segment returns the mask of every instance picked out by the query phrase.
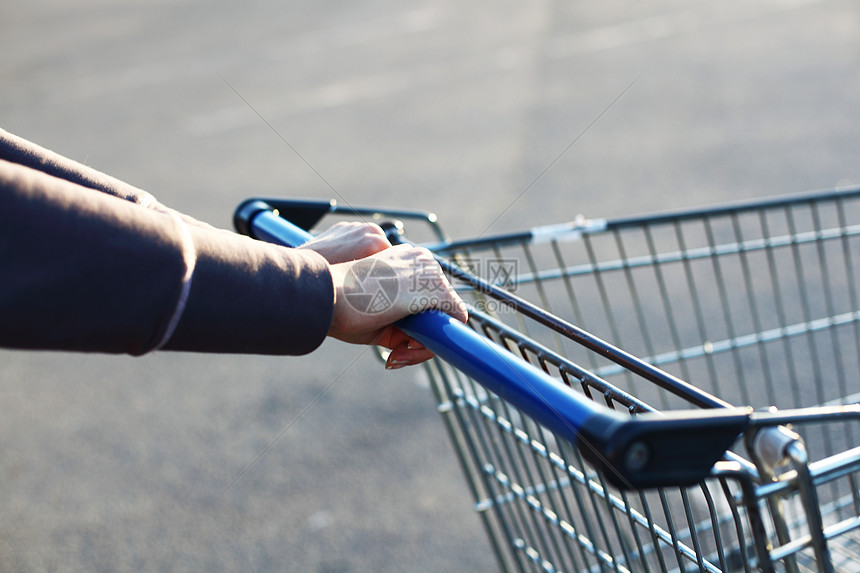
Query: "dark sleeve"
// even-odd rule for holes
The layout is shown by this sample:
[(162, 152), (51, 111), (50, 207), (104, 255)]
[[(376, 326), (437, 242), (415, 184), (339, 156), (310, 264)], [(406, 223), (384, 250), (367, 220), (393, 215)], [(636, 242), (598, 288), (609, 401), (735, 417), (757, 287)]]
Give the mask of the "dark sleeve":
[(156, 202), (155, 197), (144, 191), (90, 167), (74, 161), (0, 128), (0, 159), (28, 167), (67, 181), (145, 206), (150, 206)]
[(9, 347), (141, 354), (157, 348), (211, 352), (278, 354), (304, 354), (316, 348), (326, 336), (332, 318), (334, 294), (328, 263), (316, 253), (277, 247), (206, 226), (186, 225), (175, 213), (161, 207), (151, 209), (26, 166), (0, 160), (0, 345)]

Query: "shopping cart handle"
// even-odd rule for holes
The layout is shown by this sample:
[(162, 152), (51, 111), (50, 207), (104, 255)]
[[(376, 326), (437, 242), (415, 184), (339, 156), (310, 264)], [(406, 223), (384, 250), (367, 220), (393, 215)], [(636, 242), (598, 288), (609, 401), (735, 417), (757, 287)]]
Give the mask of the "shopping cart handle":
[[(576, 445), (581, 453), (617, 487), (630, 488), (692, 484), (705, 478), (713, 466), (749, 424), (750, 411), (746, 409), (695, 410), (674, 414), (644, 414), (631, 417), (598, 404), (447, 315), (435, 310), (409, 316), (397, 322), (399, 328), (447, 362), (560, 437)], [(255, 238), (292, 247), (302, 244), (312, 237), (308, 232), (281, 218), (264, 202), (252, 201), (241, 204), (235, 218), (243, 221), (237, 228)]]
[(592, 401), (514, 354), (501, 348), (458, 321), (438, 311), (429, 311), (407, 317), (397, 323), (398, 327), (450, 364), (557, 435), (576, 445), (582, 455), (614, 485), (625, 489), (677, 485), (691, 485), (707, 477), (711, 469), (748, 425), (752, 410), (747, 408), (693, 410), (667, 414), (642, 414), (632, 418)]

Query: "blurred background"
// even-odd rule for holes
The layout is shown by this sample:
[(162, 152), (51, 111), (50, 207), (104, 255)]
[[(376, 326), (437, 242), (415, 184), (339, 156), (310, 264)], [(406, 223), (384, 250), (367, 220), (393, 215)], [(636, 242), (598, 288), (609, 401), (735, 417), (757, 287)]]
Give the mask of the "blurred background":
[[(4, 0), (0, 6), (0, 127), (150, 191), (164, 203), (217, 226), (228, 227), (236, 204), (248, 196), (334, 198), (343, 204), (434, 210), (450, 235), (460, 238), (570, 220), (576, 216), (609, 217), (860, 183), (860, 5), (851, 0), (529, 2), (251, 1)], [(328, 341), (312, 356), (297, 358), (160, 353), (142, 358), (0, 351), (0, 571), (269, 571), (372, 572), (492, 571), (496, 566), (420, 368), (389, 373), (363, 348)]]

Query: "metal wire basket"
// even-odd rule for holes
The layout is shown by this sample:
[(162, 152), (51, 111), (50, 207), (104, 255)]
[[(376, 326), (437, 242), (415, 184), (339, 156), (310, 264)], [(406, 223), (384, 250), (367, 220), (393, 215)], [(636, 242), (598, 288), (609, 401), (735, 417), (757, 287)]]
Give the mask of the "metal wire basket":
[[(543, 317), (532, 318), (469, 286), (461, 291), (473, 303), (471, 326), (594, 400), (633, 415), (646, 411), (718, 406), (708, 396), (757, 408), (808, 409), (786, 416), (786, 423), (825, 413), (827, 407), (857, 402), (860, 343), (856, 258), (860, 252), (860, 190), (818, 193), (753, 203), (616, 220), (583, 220), (511, 235), (439, 245), (440, 254), (543, 309), (695, 385), (695, 390), (644, 379), (608, 352), (587, 348)], [(475, 497), (475, 502), (505, 570), (577, 571), (749, 571), (860, 570), (856, 545), (860, 497), (856, 473), (860, 467), (856, 418), (837, 414), (794, 430), (751, 431), (733, 448), (740, 454), (715, 465), (711, 477), (692, 487), (625, 491), (613, 487), (583, 456), (511, 406), (440, 361), (428, 367), (438, 403)]]
[[(860, 189), (835, 192), (821, 192), (715, 208), (612, 220), (583, 219), (513, 234), (451, 242), (437, 228), (437, 242), (430, 245), (470, 306), (469, 332), (493, 346), (489, 357), (465, 358), (442, 349), (427, 370), (444, 421), (503, 571), (860, 571), (857, 530), (860, 525), (858, 410), (860, 359), (860, 277), (854, 261), (860, 250)], [(657, 430), (617, 442), (579, 420), (592, 414), (580, 401), (598, 403), (613, 412), (608, 425), (657, 424)], [(676, 471), (701, 455), (704, 469)], [(533, 365), (500, 383), (496, 380), (521, 364)], [(492, 367), (493, 353), (504, 354), (504, 366)], [(426, 334), (406, 321), (402, 326), (417, 337)], [(445, 325), (427, 343), (448, 337)], [(257, 218), (259, 229), (268, 228), (270, 218)], [(363, 216), (380, 211), (348, 209)]]

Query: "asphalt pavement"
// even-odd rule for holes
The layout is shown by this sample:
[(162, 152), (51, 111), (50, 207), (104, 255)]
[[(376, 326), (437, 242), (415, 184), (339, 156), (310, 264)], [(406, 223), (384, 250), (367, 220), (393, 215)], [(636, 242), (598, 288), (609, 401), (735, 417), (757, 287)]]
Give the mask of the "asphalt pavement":
[[(853, 0), (767, 0), (714, 2), (390, 2), (201, 1), (5, 0), (0, 6), (0, 127), (150, 191), (164, 203), (217, 226), (229, 227), (234, 206), (250, 195), (337, 199), (341, 204), (421, 209), (435, 212), (450, 235), (460, 238), (570, 220), (576, 216), (609, 217), (860, 183), (860, 6)], [(141, 358), (0, 350), (0, 571), (277, 571), (370, 572), (493, 571), (496, 566), (420, 368), (388, 373), (366, 349), (328, 341), (308, 357), (207, 356), (163, 352)]]

